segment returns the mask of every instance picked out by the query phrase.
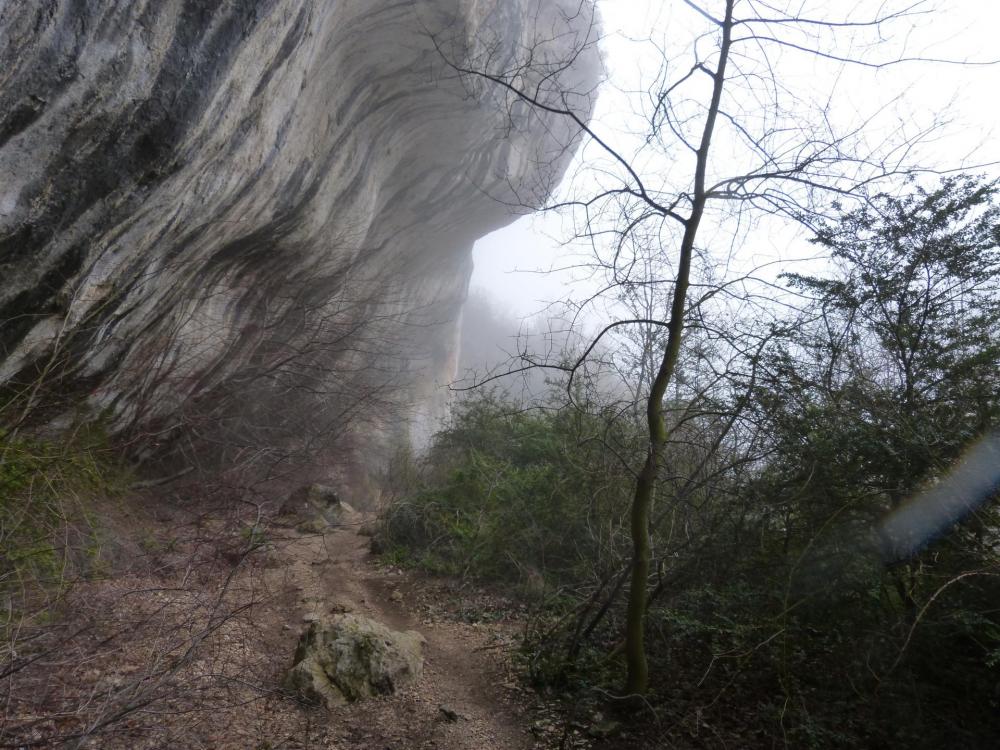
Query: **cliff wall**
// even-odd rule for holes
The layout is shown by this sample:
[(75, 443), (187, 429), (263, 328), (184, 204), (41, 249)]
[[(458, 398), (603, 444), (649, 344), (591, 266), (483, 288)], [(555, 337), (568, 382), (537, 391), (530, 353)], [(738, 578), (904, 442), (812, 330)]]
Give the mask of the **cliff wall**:
[[(539, 116), (495, 86), (456, 73), (449, 62), (505, 74), (532, 63), (522, 82), (587, 117), (599, 71), (591, 7), (576, 0), (329, 0), (29, 0), (0, 7), (0, 381), (18, 413), (57, 423), (78, 410), (103, 413), (114, 431), (133, 436), (143, 451), (182, 433), (218, 442), (266, 445), (288, 435), (323, 436), (366, 421), (376, 433), (437, 398), (435, 385), (450, 379), (455, 359), (456, 319), (468, 286), (471, 244), (542, 199), (567, 166), (577, 132), (567, 118)], [(567, 100), (556, 92), (579, 91)]]

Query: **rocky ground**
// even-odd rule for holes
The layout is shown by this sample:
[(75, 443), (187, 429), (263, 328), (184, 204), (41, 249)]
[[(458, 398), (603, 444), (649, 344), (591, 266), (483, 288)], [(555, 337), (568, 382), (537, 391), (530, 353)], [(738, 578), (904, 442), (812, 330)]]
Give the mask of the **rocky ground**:
[(361, 518), (324, 534), (294, 534), (279, 553), (286, 563), (268, 572), (274, 579), (286, 579), (299, 596), (296, 608), (282, 628), (297, 632), (300, 622), (330, 613), (351, 612), (371, 617), (397, 630), (417, 630), (426, 638), (424, 674), (418, 683), (392, 696), (364, 701), (327, 711), (317, 710), (316, 720), (325, 725), (325, 748), (434, 748), (462, 750), (487, 747), (516, 749), (533, 747), (532, 738), (524, 729), (530, 724), (529, 709), (518, 688), (501, 647), (510, 638), (509, 626), (463, 623), (439, 614), (449, 603), (448, 583), (430, 581), (398, 569), (379, 567), (369, 553), (369, 538), (358, 534)]
[[(24, 626), (36, 658), (15, 657), (16, 672), (7, 678), (0, 747), (195, 748), (274, 750), (281, 748), (377, 748), (381, 750), (586, 747), (591, 743), (580, 728), (565, 732), (552, 707), (519, 683), (513, 663), (524, 607), (458, 582), (385, 565), (369, 552), (370, 538), (361, 532), (366, 518), (350, 512), (339, 525), (322, 529), (293, 517), (268, 522), (229, 511), (187, 513), (165, 505), (158, 510), (155, 528), (139, 532), (140, 522), (131, 523), (144, 563), (129, 563), (104, 579), (74, 585), (67, 599), (68, 606)], [(423, 673), (419, 681), (392, 694), (332, 708), (305, 705), (282, 687), (301, 632), (315, 619), (346, 612), (373, 618), (396, 630), (416, 630), (425, 637)]]

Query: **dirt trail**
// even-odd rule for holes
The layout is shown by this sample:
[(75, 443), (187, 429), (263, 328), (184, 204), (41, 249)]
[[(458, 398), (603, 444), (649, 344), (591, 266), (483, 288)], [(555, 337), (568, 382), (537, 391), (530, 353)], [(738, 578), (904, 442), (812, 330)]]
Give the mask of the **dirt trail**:
[[(398, 630), (416, 630), (426, 638), (424, 675), (417, 684), (393, 696), (360, 702), (328, 712), (317, 710), (317, 722), (328, 722), (329, 748), (369, 748), (381, 750), (436, 748), (443, 750), (516, 750), (533, 747), (532, 737), (525, 731), (528, 722), (501, 662), (492, 655), (489, 632), (475, 626), (452, 622), (431, 622), (418, 616), (414, 609), (416, 593), (410, 575), (377, 567), (369, 554), (369, 539), (356, 533), (362, 519), (358, 517), (322, 535), (291, 532), (282, 547), (283, 565), (273, 570), (300, 591), (299, 612), (288, 611), (288, 624), (295, 633), (310, 616), (341, 612), (352, 612), (374, 618)], [(441, 706), (459, 715), (450, 721)]]

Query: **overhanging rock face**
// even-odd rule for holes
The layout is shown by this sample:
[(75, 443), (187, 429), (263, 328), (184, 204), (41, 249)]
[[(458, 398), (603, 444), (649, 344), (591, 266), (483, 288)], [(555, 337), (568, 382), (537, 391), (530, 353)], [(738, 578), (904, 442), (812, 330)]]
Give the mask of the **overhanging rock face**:
[[(358, 417), (424, 403), (453, 368), (455, 320), (468, 285), (472, 242), (513, 218), (509, 205), (539, 201), (565, 168), (576, 132), (567, 118), (538, 116), (493, 85), (458, 75), (447, 62), (507, 73), (529, 59), (561, 65), (594, 36), (591, 9), (577, 0), (352, 0), (321, 2), (302, 0), (25, 0), (0, 7), (0, 382), (24, 390), (56, 417), (71, 404), (102, 410), (114, 428), (168, 431), (179, 425), (266, 435), (336, 428)], [(542, 89), (543, 97), (568, 88), (585, 94), (596, 85), (600, 62), (592, 46)], [(560, 100), (586, 118), (592, 104), (584, 94)]]

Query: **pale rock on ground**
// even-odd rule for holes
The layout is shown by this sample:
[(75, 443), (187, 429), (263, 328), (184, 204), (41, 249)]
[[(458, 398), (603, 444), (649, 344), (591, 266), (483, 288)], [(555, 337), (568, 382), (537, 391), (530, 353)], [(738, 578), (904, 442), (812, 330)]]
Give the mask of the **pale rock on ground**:
[(351, 614), (341, 614), (311, 622), (300, 637), (292, 668), (286, 679), (287, 687), (307, 701), (335, 706), (378, 695), (389, 695), (421, 678), (423, 666), (422, 649), (425, 639), (416, 631), (396, 632), (370, 618)]
[(279, 516), (290, 518), (311, 525), (313, 530), (321, 531), (327, 526), (335, 526), (352, 520), (357, 517), (355, 510), (347, 503), (342, 500), (334, 488), (322, 484), (314, 483), (301, 487), (290, 494), (279, 510)]

